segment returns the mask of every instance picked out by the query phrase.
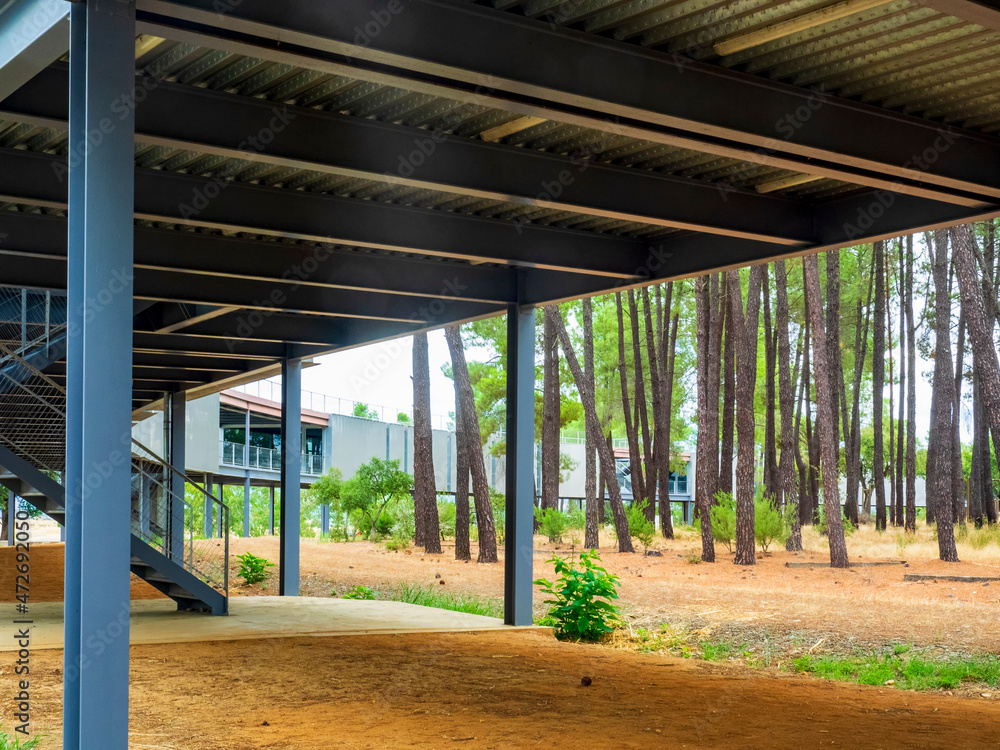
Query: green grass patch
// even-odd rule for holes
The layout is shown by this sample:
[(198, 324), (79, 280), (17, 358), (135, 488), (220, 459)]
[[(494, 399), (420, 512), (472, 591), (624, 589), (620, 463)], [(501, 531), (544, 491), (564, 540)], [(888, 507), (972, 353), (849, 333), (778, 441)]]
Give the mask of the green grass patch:
[(417, 605), (437, 608), (495, 618), (503, 618), (504, 614), (502, 601), (484, 598), (463, 592), (455, 593), (431, 586), (426, 586), (408, 583), (404, 583), (389, 597), (394, 600)]
[(824, 679), (851, 682), (868, 685), (883, 685), (891, 681), (896, 688), (918, 690), (953, 689), (964, 683), (981, 684), (996, 687), (1000, 681), (1000, 657), (990, 655), (944, 660), (930, 660), (919, 654), (909, 655), (909, 647), (896, 644), (893, 648), (893, 654), (882, 656), (875, 654), (853, 657), (819, 656), (804, 656), (794, 659), (794, 671), (813, 674)]

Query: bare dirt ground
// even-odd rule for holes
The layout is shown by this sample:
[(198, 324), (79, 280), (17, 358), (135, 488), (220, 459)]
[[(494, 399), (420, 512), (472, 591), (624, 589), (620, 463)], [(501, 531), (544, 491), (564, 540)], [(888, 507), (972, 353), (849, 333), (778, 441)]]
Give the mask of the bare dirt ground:
[[(894, 750), (949, 747), (959, 750), (1000, 746), (1000, 704), (803, 679), (762, 677), (737, 667), (558, 642), (541, 632), (340, 637), (132, 647), (130, 748), (198, 748), (202, 750), (324, 750), (328, 748), (529, 748), (712, 748), (716, 750), (775, 750), (828, 747)], [(35, 728), (50, 733), (42, 748), (59, 748), (59, 651), (39, 652), (33, 670), (36, 686)], [(591, 676), (593, 685), (583, 688), (580, 677)]]
[[(132, 748), (197, 748), (227, 750), (476, 746), (485, 748), (562, 747), (770, 749), (836, 746), (855, 748), (975, 748), (1000, 746), (1000, 691), (964, 686), (953, 691), (924, 693), (832, 682), (789, 674), (788, 662), (798, 654), (846, 654), (882, 649), (893, 643), (909, 643), (937, 657), (1000, 651), (1000, 583), (903, 583), (904, 572), (1000, 577), (1000, 547), (994, 542), (979, 549), (960, 547), (963, 564), (940, 563), (927, 528), (910, 541), (864, 528), (848, 539), (853, 561), (907, 560), (908, 565), (840, 570), (785, 567), (785, 563), (828, 561), (824, 540), (807, 530), (805, 553), (775, 551), (751, 568), (737, 567), (721, 545), (715, 565), (696, 562), (699, 543), (694, 531), (683, 530), (677, 540), (657, 542), (661, 556), (622, 555), (606, 539), (601, 552), (607, 569), (621, 577), (622, 605), (632, 632), (669, 630), (676, 643), (723, 641), (736, 644), (763, 670), (747, 667), (747, 659), (717, 663), (663, 653), (636, 653), (636, 642), (625, 637), (597, 646), (560, 643), (541, 632), (299, 638), (132, 647)], [(387, 596), (404, 581), (499, 600), (503, 589), (503, 566), (454, 561), (451, 546), (440, 556), (416, 550), (393, 552), (369, 542), (335, 543), (302, 540), (302, 594), (309, 596), (339, 595), (356, 585), (368, 585)], [(42, 748), (60, 747), (61, 652), (44, 650), (33, 655), (34, 729), (49, 735)], [(580, 549), (536, 540), (535, 576), (553, 576), (549, 557)], [(277, 538), (233, 539), (233, 556), (248, 550), (277, 562)], [(274, 594), (277, 580), (273, 573), (264, 586), (234, 586), (234, 595)], [(12, 695), (11, 665), (0, 663), (0, 695)], [(544, 596), (536, 592), (535, 613), (544, 614)], [(593, 677), (592, 687), (581, 687), (581, 676)], [(5, 700), (0, 718), (11, 713)]]
[[(733, 555), (719, 545), (715, 564), (693, 563), (700, 553), (700, 543), (694, 531), (681, 531), (677, 540), (657, 542), (661, 557), (616, 553), (611, 539), (605, 540), (600, 553), (607, 570), (620, 576), (622, 608), (633, 628), (667, 626), (697, 632), (702, 639), (723, 639), (785, 654), (812, 649), (812, 653), (865, 650), (896, 642), (937, 649), (943, 654), (1000, 652), (1000, 583), (904, 583), (904, 573), (1000, 577), (1000, 547), (995, 543), (981, 550), (960, 547), (963, 563), (941, 563), (927, 528), (919, 530), (917, 538), (901, 551), (893, 531), (879, 536), (870, 528), (861, 528), (848, 541), (853, 562), (907, 560), (907, 566), (860, 567), (847, 570), (788, 568), (785, 563), (829, 562), (825, 541), (809, 529), (805, 534), (805, 552), (792, 554), (781, 548), (759, 557), (754, 567), (733, 566)], [(329, 596), (362, 584), (387, 593), (404, 581), (435, 586), (443, 579), (446, 588), (500, 600), (503, 592), (503, 566), (454, 561), (453, 548), (446, 545), (443, 555), (426, 555), (419, 548), (396, 553), (369, 542), (333, 543), (302, 540), (301, 566), (303, 593), (310, 596)], [(553, 569), (547, 558), (580, 550), (569, 545), (552, 545), (536, 536), (535, 576), (554, 577)], [(278, 540), (271, 538), (233, 539), (233, 555), (249, 550), (271, 560), (278, 560)], [(277, 594), (275, 575), (265, 585), (235, 588), (236, 595)], [(536, 615), (545, 614), (544, 595), (535, 590), (534, 603)]]

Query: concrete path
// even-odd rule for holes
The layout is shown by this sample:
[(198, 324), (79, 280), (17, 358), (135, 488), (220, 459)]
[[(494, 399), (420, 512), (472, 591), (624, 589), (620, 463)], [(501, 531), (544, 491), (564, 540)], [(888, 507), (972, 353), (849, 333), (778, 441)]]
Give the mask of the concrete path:
[[(229, 617), (216, 617), (177, 611), (175, 602), (168, 600), (131, 601), (131, 611), (109, 612), (106, 630), (92, 636), (94, 647), (99, 647), (100, 642), (120, 637), (126, 618), (130, 626), (130, 644), (145, 644), (258, 639), (281, 637), (357, 635), (378, 633), (455, 632), (508, 629), (499, 619), (391, 601), (360, 601), (329, 598), (289, 597), (232, 597)], [(27, 617), (33, 621), (30, 636), (32, 649), (61, 649), (63, 645), (63, 603), (32, 604)], [(14, 651), (19, 648), (14, 638), (4, 638), (0, 643), (0, 651)], [(15, 614), (14, 604), (6, 604), (11, 620), (25, 616)]]

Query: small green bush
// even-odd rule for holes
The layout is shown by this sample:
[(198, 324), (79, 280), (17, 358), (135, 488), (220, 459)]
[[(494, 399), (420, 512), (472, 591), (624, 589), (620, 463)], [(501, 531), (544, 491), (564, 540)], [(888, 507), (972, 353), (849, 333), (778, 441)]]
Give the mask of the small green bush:
[(533, 582), (552, 597), (544, 602), (551, 605), (548, 615), (555, 623), (556, 636), (561, 639), (581, 641), (598, 641), (612, 632), (621, 622), (619, 608), (611, 601), (618, 599), (619, 578), (599, 565), (600, 558), (596, 551), (581, 553), (578, 566), (572, 558), (554, 557), (547, 561), (554, 565), (558, 580), (554, 582), (541, 578)]
[(240, 567), (238, 572), (238, 576), (242, 577), (247, 585), (252, 585), (264, 581), (268, 575), (267, 568), (275, 565), (263, 558), (256, 556), (248, 552), (236, 557), (240, 562)]
[(550, 542), (557, 543), (562, 541), (563, 533), (568, 529), (568, 519), (566, 515), (557, 509), (553, 508), (542, 509), (535, 507), (534, 512), (535, 518), (539, 526), (539, 532), (543, 535), (547, 537)]
[(645, 514), (649, 503), (644, 499), (638, 502), (633, 501), (631, 505), (626, 508), (626, 516), (628, 523), (630, 534), (633, 538), (638, 539), (643, 546), (647, 548), (651, 546), (655, 535), (655, 527)]
[(456, 529), (456, 507), (454, 502), (444, 501), (438, 501), (438, 507), (439, 523), (441, 538), (443, 540), (455, 537)]
[(393, 534), (394, 535), (385, 540), (385, 547), (388, 552), (395, 552), (405, 550), (409, 548), (410, 544), (410, 538)]
[(735, 501), (730, 493), (720, 491), (715, 494), (715, 502), (710, 510), (710, 516), (713, 539), (725, 545), (731, 553), (736, 530), (736, 518)]
[(370, 587), (362, 585), (356, 585), (356, 586), (344, 593), (341, 597), (342, 599), (361, 600), (374, 600), (378, 598), (378, 593)]
[(755, 539), (762, 552), (766, 553), (770, 545), (776, 542), (783, 545), (789, 534), (788, 523), (780, 510), (775, 506), (772, 498), (765, 497), (761, 491), (755, 499), (754, 523)]

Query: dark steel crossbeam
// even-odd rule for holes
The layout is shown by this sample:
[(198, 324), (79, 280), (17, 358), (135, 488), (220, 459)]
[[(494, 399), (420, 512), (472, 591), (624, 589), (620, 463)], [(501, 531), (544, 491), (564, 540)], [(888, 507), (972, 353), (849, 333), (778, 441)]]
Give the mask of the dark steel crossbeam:
[[(616, 132), (701, 151), (956, 203), (1000, 197), (1000, 175), (993, 167), (1000, 157), (999, 139), (739, 72), (557, 26), (478, 5), (430, 0), (407, 0), (392, 14), (380, 0), (339, 0), (335, 5), (304, 0), (243, 0), (220, 13), (214, 0), (139, 0), (140, 29), (229, 51), (376, 81), (417, 91), (495, 106), (515, 112)], [(377, 33), (365, 33), (374, 20)]]
[[(425, 209), (219, 180), (147, 169), (135, 169), (135, 217), (145, 219), (318, 242), (327, 242), (483, 262), (492, 262), (625, 278), (630, 277), (643, 254), (644, 242), (626, 237), (534, 225)], [(0, 199), (60, 208), (66, 206), (65, 160), (52, 155), (0, 149)]]
[[(722, 189), (709, 182), (597, 163), (584, 154), (570, 157), (502, 145), (306, 108), (284, 105), (167, 82), (159, 82), (145, 90), (136, 108), (136, 138), (145, 143), (350, 177), (356, 177), (616, 219), (797, 245), (813, 241), (809, 204), (743, 189)], [(58, 129), (66, 129), (68, 72), (62, 65), (48, 69), (0, 105), (1, 117)], [(267, 146), (253, 140), (254, 135), (267, 132)]]
[[(512, 269), (444, 262), (438, 259), (393, 256), (320, 245), (305, 245), (288, 242), (260, 241), (216, 236), (193, 232), (136, 227), (134, 239), (136, 268), (180, 272), (219, 278), (264, 281), (282, 286), (308, 286), (440, 298), (460, 297), (466, 301), (504, 304), (512, 299), (514, 280)], [(59, 258), (66, 258), (66, 220), (58, 216), (0, 212), (0, 253), (15, 252)]]

